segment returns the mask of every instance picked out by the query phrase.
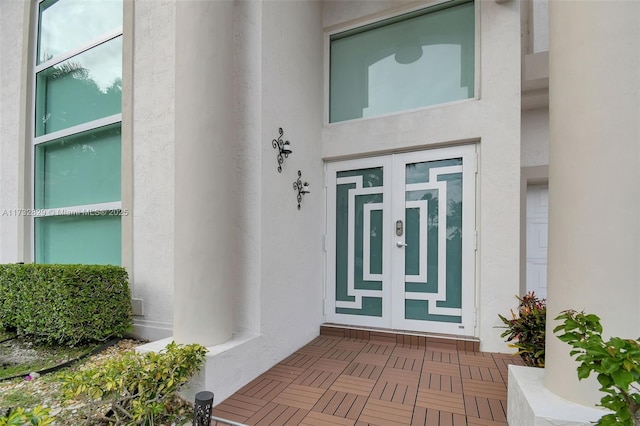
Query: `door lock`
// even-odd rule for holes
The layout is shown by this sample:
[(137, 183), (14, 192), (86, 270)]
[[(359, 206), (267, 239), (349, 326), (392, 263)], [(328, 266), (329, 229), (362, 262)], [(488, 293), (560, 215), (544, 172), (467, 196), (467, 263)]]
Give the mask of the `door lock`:
[(398, 220), (397, 222), (396, 220), (395, 231), (397, 236), (402, 236), (404, 231), (403, 226), (403, 222), (402, 220)]

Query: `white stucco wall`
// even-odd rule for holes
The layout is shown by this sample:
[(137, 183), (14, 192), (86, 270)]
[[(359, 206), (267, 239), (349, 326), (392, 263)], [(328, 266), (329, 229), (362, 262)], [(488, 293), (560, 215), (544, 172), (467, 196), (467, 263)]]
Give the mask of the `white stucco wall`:
[(27, 64), (28, 47), (26, 43), (29, 29), (28, 20), (28, 3), (20, 0), (9, 0), (0, 3), (0, 54), (2, 64), (0, 72), (0, 263), (12, 263), (25, 260), (22, 251), (19, 228), (26, 220), (24, 216), (19, 216), (15, 209), (30, 208), (24, 203), (23, 184), (20, 174), (25, 170), (19, 166), (24, 159), (25, 147), (25, 110), (30, 107), (26, 100)]
[(130, 212), (133, 216), (133, 255), (131, 275), (132, 297), (143, 299), (144, 316), (135, 318), (136, 331), (139, 336), (152, 340), (170, 335), (173, 313), (172, 307), (174, 272), (174, 220), (175, 84), (175, 0), (147, 1), (134, 2), (133, 100), (132, 117), (125, 117), (133, 120), (133, 170), (132, 174), (133, 204)]
[[(247, 188), (250, 194), (257, 188), (259, 192), (254, 201), (244, 200), (259, 213), (259, 233), (245, 236), (255, 241), (246, 245), (250, 255), (243, 264), (250, 269), (258, 261), (261, 271), (245, 278), (258, 281), (239, 283), (245, 290), (245, 297), (252, 297), (254, 291), (259, 295), (259, 335), (235, 350), (217, 357), (210, 363), (215, 372), (208, 368), (207, 382), (216, 394), (216, 401), (221, 401), (246, 382), (283, 359), (316, 336), (322, 323), (323, 271), (322, 237), (324, 230), (323, 197), (323, 170), (320, 155), (319, 127), (321, 122), (322, 44), (319, 2), (267, 2), (242, 5), (243, 12), (236, 16), (238, 28), (255, 34), (247, 37), (243, 55), (245, 65), (259, 66), (260, 76), (244, 68), (245, 88), (254, 87), (240, 96), (246, 100), (244, 109), (237, 111), (253, 124), (247, 131), (247, 137), (257, 137), (242, 158), (255, 165), (253, 182)], [(284, 139), (291, 141), (293, 152), (284, 162), (282, 173), (277, 172), (276, 151), (272, 148), (271, 140), (278, 137), (278, 127), (284, 129)], [(296, 195), (292, 185), (297, 176), (297, 170), (302, 170), (302, 179), (310, 182), (312, 192), (303, 198), (301, 210), (297, 209)], [(247, 153), (258, 149), (258, 157)], [(248, 309), (256, 309), (250, 298)], [(223, 376), (227, 381), (215, 380)], [(260, 132), (255, 133), (258, 123)], [(241, 67), (239, 77), (243, 75)]]
[(522, 112), (521, 145), (521, 161), (522, 167), (526, 167), (548, 165), (549, 161), (549, 113), (548, 108), (539, 108), (541, 109), (526, 110)]
[(258, 336), (261, 330), (261, 309), (260, 300), (262, 288), (261, 262), (262, 238), (261, 232), (262, 170), (262, 152), (265, 142), (262, 137), (262, 59), (262, 5), (257, 2), (240, 2), (235, 5), (233, 13), (234, 23), (234, 63), (233, 82), (234, 96), (233, 105), (236, 133), (233, 143), (235, 148), (234, 187), (234, 211), (236, 215), (233, 234), (236, 241), (234, 258), (247, 260), (237, 263), (234, 272), (234, 285), (233, 331), (235, 335)]
[[(407, 113), (326, 125), (322, 131), (322, 156), (327, 159), (344, 158), (405, 150), (416, 150), (471, 141), (477, 142), (480, 154), (477, 209), (478, 213), (479, 247), (477, 259), (476, 297), (478, 310), (478, 323), (475, 333), (481, 340), (481, 349), (488, 351), (510, 351), (494, 327), (499, 325), (497, 314), (509, 311), (519, 290), (519, 268), (520, 150), (520, 2), (497, 3), (485, 1), (476, 3), (479, 14), (478, 28), (479, 64), (476, 74), (480, 76), (478, 89), (479, 99), (431, 107)], [(398, 10), (398, 2), (376, 2), (374, 6), (367, 2), (325, 2), (324, 7), (325, 26), (337, 31), (340, 27), (338, 17), (343, 17), (344, 25), (368, 21), (371, 17), (364, 13), (373, 13), (378, 17)], [(380, 8), (393, 6), (387, 11)]]
[[(318, 334), (322, 316), (324, 275), (323, 244), (324, 226), (323, 165), (320, 156), (320, 128), (322, 117), (322, 39), (320, 2), (291, 2), (282, 1), (264, 3), (263, 19), (262, 180), (262, 290), (263, 334), (273, 342), (276, 358), (283, 357)], [(278, 127), (283, 127), (285, 139), (292, 143), (293, 152), (284, 163), (282, 173), (277, 173), (276, 152), (269, 142), (278, 136)], [(302, 173), (302, 181), (309, 181), (311, 193), (304, 196), (299, 211), (293, 185), (299, 169)]]
[(417, 2), (404, 0), (382, 0), (378, 1), (358, 0), (343, 1), (339, 0), (324, 0), (322, 10), (322, 24), (325, 29), (330, 29), (335, 26), (341, 26), (353, 22), (357, 22), (363, 18), (374, 20), (387, 17), (391, 13), (399, 11), (403, 11), (412, 6), (415, 8), (418, 4)]
[[(322, 309), (324, 274), (323, 235), (324, 231), (323, 166), (320, 156), (320, 130), (322, 119), (322, 36), (320, 2), (235, 2), (233, 6), (233, 38), (227, 31), (217, 31), (215, 48), (233, 45), (233, 59), (223, 67), (224, 83), (233, 88), (233, 101), (225, 104), (226, 92), (217, 89), (207, 98), (193, 99), (204, 109), (191, 111), (197, 118), (209, 120), (209, 111), (224, 111), (225, 117), (233, 117), (233, 135), (222, 140), (216, 132), (227, 129), (208, 121), (212, 138), (199, 138), (198, 144), (213, 144), (219, 155), (229, 156), (224, 168), (225, 181), (199, 181), (198, 186), (211, 187), (229, 184), (232, 197), (214, 200), (218, 203), (229, 203), (233, 215), (222, 218), (209, 213), (204, 221), (214, 228), (225, 227), (229, 229), (228, 238), (209, 246), (197, 245), (213, 252), (200, 254), (208, 259), (207, 270), (220, 268), (231, 273), (225, 285), (232, 290), (231, 295), (222, 292), (210, 293), (209, 286), (219, 284), (216, 277), (196, 278), (186, 289), (184, 281), (175, 285), (174, 304), (184, 311), (186, 301), (180, 291), (202, 289), (201, 297), (211, 297), (211, 306), (228, 297), (233, 335), (232, 340), (210, 347), (206, 366), (199, 379), (194, 382), (194, 390), (207, 389), (214, 392), (217, 403), (318, 335), (323, 318)], [(189, 19), (198, 19), (200, 7), (203, 14), (222, 13), (229, 17), (228, 7), (219, 3), (212, 9), (203, 2), (178, 4), (178, 30), (189, 27)], [(279, 126), (284, 129), (284, 138), (292, 142), (293, 153), (285, 160), (282, 173), (277, 172), (276, 152), (270, 142), (277, 137)], [(223, 313), (194, 307), (191, 312), (203, 327), (217, 327)], [(177, 84), (176, 120), (185, 132), (194, 132), (183, 126), (190, 119), (177, 107), (189, 107), (183, 95), (191, 88)], [(299, 211), (293, 186), (299, 169), (311, 186), (311, 194), (305, 196)], [(177, 49), (198, 49), (212, 46), (208, 40), (188, 38), (193, 44), (186, 44), (187, 38), (177, 33)], [(189, 53), (179, 50), (179, 75), (191, 75), (186, 61), (199, 61)], [(176, 215), (176, 246), (186, 247), (184, 239), (178, 232), (192, 232), (190, 225), (180, 224)], [(183, 328), (176, 320), (177, 338), (197, 341), (198, 334)], [(176, 166), (176, 196), (190, 188)], [(193, 260), (179, 255), (176, 249), (175, 259), (202, 270)], [(203, 146), (202, 156), (211, 156), (211, 148)], [(209, 30), (198, 22), (198, 35)], [(225, 142), (234, 150), (221, 149)], [(201, 168), (203, 159), (193, 159)], [(218, 169), (209, 175), (214, 177), (222, 170)], [(203, 336), (218, 336), (206, 331)]]
[(233, 207), (236, 199), (234, 180), (235, 164), (235, 127), (233, 78), (234, 74), (234, 2), (226, 1), (176, 2), (176, 105), (175, 124), (176, 128), (175, 175), (175, 233), (174, 336), (177, 342), (184, 343), (197, 342), (208, 346), (224, 343), (233, 336), (233, 296), (236, 290), (234, 272), (247, 261), (232, 256), (239, 242), (232, 230), (238, 217)]
[[(321, 116), (322, 34), (320, 26), (320, 6), (318, 2), (249, 2), (236, 4), (235, 15), (236, 38), (235, 87), (239, 103), (235, 107), (236, 120), (245, 126), (239, 130), (237, 142), (236, 202), (239, 207), (236, 225), (238, 263), (243, 269), (236, 277), (235, 328), (233, 341), (212, 348), (200, 386), (213, 391), (219, 403), (243, 385), (290, 354), (316, 336), (322, 321), (323, 269), (322, 237), (324, 230), (322, 179), (322, 163), (319, 156), (319, 129)], [(282, 173), (277, 172), (276, 152), (271, 145), (271, 140), (278, 137), (278, 127), (284, 128), (284, 139), (291, 141), (293, 152), (285, 161)], [(299, 211), (292, 185), (299, 168), (311, 185), (312, 193), (304, 197)]]

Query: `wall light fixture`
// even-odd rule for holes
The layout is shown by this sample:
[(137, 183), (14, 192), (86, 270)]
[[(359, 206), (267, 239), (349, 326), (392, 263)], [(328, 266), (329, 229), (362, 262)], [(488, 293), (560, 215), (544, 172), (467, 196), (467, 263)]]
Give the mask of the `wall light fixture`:
[(279, 137), (272, 140), (272, 147), (278, 150), (277, 159), (278, 166), (277, 168), (278, 172), (282, 173), (282, 165), (284, 161), (284, 158), (288, 158), (288, 155), (292, 153), (290, 141), (282, 141), (283, 134), (283, 130), (280, 126), (279, 131)]
[(298, 176), (297, 180), (293, 183), (293, 189), (298, 192), (297, 193), (297, 200), (298, 204), (297, 207), (299, 211), (301, 207), (302, 196), (306, 194), (310, 193), (309, 187), (309, 183), (305, 181), (304, 184), (301, 180), (301, 172), (302, 171), (298, 170)]

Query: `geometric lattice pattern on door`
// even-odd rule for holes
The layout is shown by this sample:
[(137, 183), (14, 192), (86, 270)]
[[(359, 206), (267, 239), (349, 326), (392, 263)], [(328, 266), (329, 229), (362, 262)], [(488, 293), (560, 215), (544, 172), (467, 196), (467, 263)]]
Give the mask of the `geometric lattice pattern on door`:
[(327, 321), (342, 324), (465, 335), (474, 334), (475, 222), (475, 186), (477, 158), (475, 145), (459, 146), (341, 161), (327, 164), (327, 232), (326, 236), (327, 264), (325, 311)]
[(341, 172), (337, 173), (336, 202), (336, 268), (335, 272), (336, 294), (335, 313), (382, 317), (383, 255), (383, 228), (384, 214), (382, 206), (383, 198), (383, 168), (374, 168)]
[(461, 322), (462, 308), (461, 286), (462, 246), (462, 158), (406, 164), (405, 179), (405, 221), (406, 225), (405, 272), (405, 319), (453, 322)]

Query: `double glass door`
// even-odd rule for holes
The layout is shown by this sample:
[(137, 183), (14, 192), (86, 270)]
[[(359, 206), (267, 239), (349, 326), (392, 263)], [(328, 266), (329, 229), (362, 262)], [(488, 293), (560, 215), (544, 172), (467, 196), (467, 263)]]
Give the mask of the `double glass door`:
[(325, 308), (327, 322), (351, 325), (466, 335), (474, 335), (475, 229), (475, 186), (476, 154), (474, 145), (330, 163), (327, 164), (327, 282)]

